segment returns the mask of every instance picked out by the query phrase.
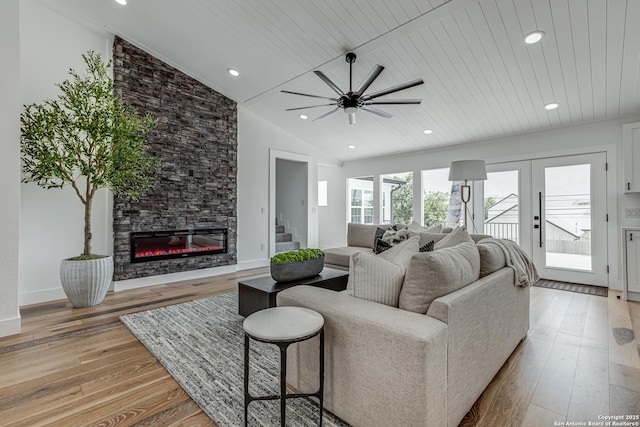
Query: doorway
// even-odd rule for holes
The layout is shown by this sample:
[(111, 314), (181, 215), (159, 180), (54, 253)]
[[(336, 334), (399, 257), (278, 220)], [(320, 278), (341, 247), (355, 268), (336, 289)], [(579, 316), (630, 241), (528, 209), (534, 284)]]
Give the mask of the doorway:
[(487, 165), (487, 179), (482, 186), (484, 205), (475, 207), (476, 219), (480, 215), (484, 232), (498, 238), (508, 238), (517, 242), (530, 255), (542, 278), (552, 280), (602, 286), (608, 286), (607, 261), (606, 162), (606, 153), (594, 153)]
[(311, 160), (308, 156), (271, 149), (270, 153), (269, 236), (269, 257), (278, 253), (307, 247), (314, 244), (315, 240), (310, 241), (310, 231), (312, 224), (313, 204), (308, 202), (317, 194), (311, 189), (312, 175)]

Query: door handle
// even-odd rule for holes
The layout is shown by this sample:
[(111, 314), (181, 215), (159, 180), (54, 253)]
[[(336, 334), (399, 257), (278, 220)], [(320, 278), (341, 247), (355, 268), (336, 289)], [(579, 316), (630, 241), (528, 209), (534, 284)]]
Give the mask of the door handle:
[[(538, 214), (540, 219), (542, 218), (542, 192), (538, 192), (538, 204), (539, 210)], [(542, 229), (541, 225), (536, 226), (538, 227), (534, 227), (539, 229), (539, 247), (541, 248), (543, 247), (542, 238)]]

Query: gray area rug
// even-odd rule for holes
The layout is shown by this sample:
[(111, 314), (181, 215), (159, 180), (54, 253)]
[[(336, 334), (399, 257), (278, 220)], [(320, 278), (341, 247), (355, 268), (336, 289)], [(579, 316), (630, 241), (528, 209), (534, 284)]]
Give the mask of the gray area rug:
[[(237, 314), (237, 292), (224, 295), (123, 316), (119, 318), (169, 372), (208, 416), (221, 427), (243, 425), (243, 390), (244, 336), (242, 325), (244, 318)], [(250, 391), (252, 395), (279, 394), (279, 351), (276, 346), (252, 341), (250, 356)], [(318, 426), (318, 406), (314, 399), (302, 399), (287, 400), (287, 426)], [(280, 426), (279, 401), (253, 401), (249, 407), (249, 426)], [(325, 410), (323, 426), (349, 426)]]

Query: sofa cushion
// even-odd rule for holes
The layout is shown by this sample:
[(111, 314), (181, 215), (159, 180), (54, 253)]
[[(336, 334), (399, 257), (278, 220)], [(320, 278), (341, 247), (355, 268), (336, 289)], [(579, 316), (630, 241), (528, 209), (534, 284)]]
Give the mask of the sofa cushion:
[(379, 225), (350, 223), (349, 222), (347, 232), (347, 246), (356, 246), (360, 247), (373, 248), (377, 228), (388, 229), (389, 227), (387, 224)]
[(325, 264), (329, 264), (347, 267), (349, 266), (350, 258), (354, 253), (359, 252), (369, 252), (372, 250), (370, 248), (364, 247), (346, 246), (348, 247), (342, 247), (326, 249), (322, 249), (325, 255)]
[(355, 297), (397, 307), (400, 290), (403, 284), (404, 276), (413, 255), (418, 253), (418, 238), (413, 238), (393, 247), (379, 255), (368, 252), (357, 252), (351, 257), (347, 287)]
[(459, 227), (455, 229), (450, 233), (446, 234), (445, 233), (445, 237), (435, 243), (434, 250), (438, 250), (441, 249), (455, 246), (463, 242), (474, 242), (464, 227)]
[(426, 314), (429, 307), (434, 300), (457, 290), (479, 279), (480, 261), (478, 250), (474, 242), (463, 242), (458, 245), (430, 252), (424, 252), (413, 255), (406, 273), (399, 298), (399, 308), (419, 313)]
[(474, 242), (478, 243), (480, 241), (486, 238), (490, 238), (492, 237), (491, 235), (483, 234), (470, 234), (470, 236)]
[(506, 261), (504, 253), (499, 247), (495, 245), (483, 244), (481, 239), (477, 244), (480, 257), (480, 278), (484, 277), (506, 266)]
[(424, 227), (415, 221), (414, 221), (407, 227), (408, 231), (410, 231), (416, 233), (428, 232), (429, 233), (441, 233), (442, 231), (442, 227), (443, 226), (439, 225), (428, 227)]

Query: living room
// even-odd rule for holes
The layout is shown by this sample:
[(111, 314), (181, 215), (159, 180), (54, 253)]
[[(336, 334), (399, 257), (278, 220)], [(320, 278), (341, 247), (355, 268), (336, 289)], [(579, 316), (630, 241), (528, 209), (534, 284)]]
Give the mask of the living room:
[[(266, 273), (274, 241), (272, 224), (276, 214), (273, 201), (272, 164), (274, 157), (308, 160), (309, 176), (307, 247), (329, 248), (346, 245), (349, 206), (348, 179), (371, 176), (375, 190), (381, 176), (413, 172), (413, 218), (423, 218), (422, 193), (429, 183), (422, 171), (448, 168), (451, 160), (484, 159), (491, 174), (502, 167), (545, 159), (602, 153), (608, 168), (603, 201), (608, 220), (603, 229), (607, 238), (600, 243), (606, 248), (602, 264), (609, 270), (604, 286), (622, 296), (625, 283), (622, 227), (640, 227), (640, 218), (626, 214), (640, 207), (640, 193), (624, 192), (623, 125), (640, 122), (640, 97), (638, 86), (639, 33), (632, 24), (640, 15), (636, 2), (598, 2), (590, 12), (606, 12), (623, 20), (610, 22), (607, 52), (622, 59), (617, 65), (600, 64), (594, 54), (589, 74), (595, 90), (587, 96), (578, 89), (585, 68), (573, 63), (575, 78), (564, 76), (566, 86), (552, 88), (555, 98), (530, 93), (532, 82), (512, 81), (512, 96), (522, 98), (508, 107), (487, 106), (484, 116), (447, 110), (449, 121), (461, 129), (420, 121), (438, 108), (428, 97), (442, 100), (449, 95), (470, 110), (483, 109), (479, 97), (492, 91), (470, 88), (464, 83), (432, 93), (411, 88), (406, 97), (423, 97), (430, 110), (426, 115), (415, 115), (412, 105), (392, 107), (396, 120), (418, 121), (415, 134), (400, 133), (403, 143), (391, 144), (385, 118), (358, 111), (358, 122), (351, 126), (343, 113), (315, 122), (298, 118), (298, 111), (286, 112), (281, 109), (315, 104), (298, 97), (279, 93), (281, 89), (332, 96), (332, 92), (310, 71), (324, 68), (331, 77), (347, 76), (349, 66), (344, 60), (345, 48), (334, 40), (328, 43), (341, 52), (324, 65), (301, 51), (308, 68), (287, 69), (284, 77), (276, 65), (264, 70), (267, 84), (247, 83), (260, 80), (243, 55), (222, 50), (233, 63), (216, 62), (218, 82), (185, 67), (190, 49), (174, 49), (174, 57), (162, 53), (163, 34), (157, 46), (149, 45), (111, 26), (82, 18), (91, 5), (23, 0), (2, 4), (3, 98), (0, 102), (3, 145), (0, 154), (3, 205), (2, 216), (4, 243), (0, 249), (0, 336), (10, 336), (26, 329), (20, 314), (21, 307), (67, 300), (58, 279), (60, 259), (76, 255), (82, 238), (82, 213), (71, 189), (47, 190), (20, 181), (19, 115), (21, 106), (57, 96), (56, 84), (66, 78), (68, 69), (83, 70), (82, 54), (92, 49), (107, 59), (114, 58), (114, 40), (120, 40), (191, 76), (237, 105), (236, 148), (235, 224), (230, 226), (235, 257), (211, 267), (116, 279), (111, 296), (117, 299), (120, 292), (144, 305), (146, 288), (176, 282), (221, 277), (212, 293), (231, 292), (241, 278)], [(94, 208), (93, 246), (96, 253), (113, 254), (114, 198), (106, 191), (98, 192)], [(454, 0), (418, 13), (423, 18), (432, 14), (424, 25), (450, 20), (453, 13), (467, 7), (476, 12), (480, 6), (505, 11), (517, 8), (545, 10), (538, 2), (464, 2)], [(377, 61), (375, 48), (399, 38), (410, 28), (385, 32), (386, 39), (367, 47), (364, 35), (362, 43), (350, 45), (359, 56), (353, 67), (363, 77)], [(385, 79), (375, 90), (420, 77), (427, 79), (436, 67), (416, 76), (396, 65), (382, 62)], [(625, 371), (627, 398), (637, 405), (637, 371)], [(126, 22), (126, 7), (106, 0), (100, 5)], [(327, 206), (317, 206), (317, 181), (327, 181)], [(376, 193), (373, 223), (383, 223), (382, 202)], [(509, 55), (530, 55), (530, 64), (546, 56), (535, 44), (530, 52)], [(561, 13), (583, 13), (587, 8), (564, 5)], [(532, 99), (540, 100), (540, 110), (526, 116), (533, 106), (522, 107)], [(544, 298), (537, 301), (555, 302), (566, 311), (570, 300)], [(518, 40), (501, 46), (506, 49), (529, 49)], [(564, 66), (564, 56), (548, 67), (559, 73)], [(558, 110), (544, 110), (544, 102), (559, 101)], [(228, 67), (237, 67), (242, 74), (235, 79), (227, 74)], [(554, 30), (547, 30), (543, 43), (553, 39)], [(269, 96), (258, 96), (264, 86), (271, 88)], [(153, 35), (153, 23), (139, 29)], [(326, 111), (317, 108), (309, 117), (313, 119)], [(402, 2), (405, 9), (416, 8), (415, 2)], [(303, 76), (288, 87), (283, 83), (297, 76)], [(198, 56), (208, 48), (199, 40)], [(282, 39), (279, 48), (293, 55)], [(168, 25), (189, 26), (189, 22), (162, 23)], [(42, 326), (45, 318), (28, 320)], [(37, 336), (39, 331), (27, 327), (30, 335)], [(500, 118), (509, 116), (513, 121), (500, 123)], [(178, 303), (189, 298), (175, 294)], [(397, 63), (407, 61), (396, 53)], [(594, 47), (598, 36), (591, 34)], [(276, 108), (269, 102), (279, 100)]]

